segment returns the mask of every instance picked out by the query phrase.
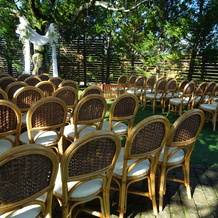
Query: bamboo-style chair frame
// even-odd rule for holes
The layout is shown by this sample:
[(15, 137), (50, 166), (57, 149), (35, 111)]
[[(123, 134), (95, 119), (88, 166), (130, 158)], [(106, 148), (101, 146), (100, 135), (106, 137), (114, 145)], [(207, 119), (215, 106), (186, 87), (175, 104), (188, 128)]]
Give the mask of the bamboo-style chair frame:
[(43, 81), (47, 81), (51, 78), (50, 74), (46, 73), (41, 73), (43, 74), (39, 74), (38, 77)]
[[(54, 194), (58, 200), (62, 208), (62, 217), (65, 218), (73, 214), (75, 218), (77, 214), (74, 210), (77, 206), (96, 199), (100, 199), (101, 212), (95, 211), (93, 214), (91, 209), (85, 208), (80, 208), (81, 210), (96, 216), (103, 217), (110, 217), (110, 187), (113, 169), (121, 148), (121, 142), (119, 137), (114, 132), (100, 130), (94, 134), (90, 133), (81, 137), (72, 143), (63, 154), (60, 166), (60, 173), (57, 179)], [(76, 184), (70, 186), (67, 184), (72, 182)], [(96, 187), (94, 192), (91, 187), (93, 185)], [(87, 184), (90, 184), (89, 187), (87, 190)], [(86, 189), (82, 187), (86, 184)], [(78, 190), (77, 195), (75, 192)]]
[[(0, 206), (0, 211), (1, 217), (7, 217), (20, 209), (22, 209), (36, 205), (40, 206), (43, 217), (52, 218), (52, 208), (53, 190), (54, 184), (58, 169), (58, 159), (56, 154), (52, 150), (47, 148), (43, 146), (28, 144), (29, 145), (24, 145), (13, 148), (1, 154), (0, 155), (0, 187), (1, 191)], [(25, 212), (22, 216), (25, 217)]]
[(16, 79), (10, 76), (6, 77), (0, 78), (0, 88), (1, 88), (5, 91), (8, 85), (16, 81)]
[(86, 96), (92, 94), (96, 94), (103, 95), (103, 91), (100, 87), (96, 86), (92, 85), (94, 86), (90, 86), (84, 89), (81, 94), (80, 96), (80, 100), (81, 99)]
[[(186, 186), (186, 190), (188, 198), (191, 199), (190, 174), (190, 160), (194, 145), (201, 130), (203, 126), (205, 117), (203, 112), (199, 109), (193, 109), (188, 111), (183, 114), (175, 121), (170, 130), (166, 145), (161, 155), (159, 160), (160, 172), (160, 176), (159, 199), (159, 211), (162, 211), (163, 207), (163, 196), (166, 191), (166, 181), (168, 180), (176, 182), (182, 183)], [(182, 167), (184, 177), (183, 179), (179, 178), (171, 178), (167, 176), (168, 172), (173, 169), (177, 168)], [(186, 151), (182, 150), (185, 149)]]
[(27, 78), (23, 81), (25, 82), (30, 86), (37, 86), (35, 85), (42, 81), (38, 76), (31, 76)]
[[(158, 212), (157, 209), (155, 188), (156, 184), (156, 171), (160, 154), (163, 147), (167, 139), (169, 130), (170, 128), (170, 124), (167, 118), (161, 115), (154, 115), (144, 119), (140, 122), (133, 128), (128, 137), (126, 141), (125, 148), (122, 148), (120, 155), (114, 169), (113, 178), (115, 182), (110, 189), (119, 191), (119, 217), (122, 218), (127, 208), (127, 194), (129, 193), (151, 198), (152, 203), (153, 211), (156, 216)], [(147, 179), (148, 183), (148, 191), (136, 190), (130, 188), (131, 184), (144, 180)]]
[(0, 99), (4, 100), (8, 100), (8, 96), (6, 92), (2, 89), (0, 87)]
[(22, 74), (17, 77), (17, 81), (23, 81), (27, 78), (33, 75), (25, 73), (23, 74)]
[(63, 80), (59, 85), (58, 87), (69, 86), (75, 88), (78, 92), (79, 88), (78, 83), (76, 81), (72, 80)]
[(111, 88), (110, 93), (111, 98), (114, 94), (117, 98), (120, 94), (123, 94), (125, 92), (128, 80), (128, 77), (125, 75), (121, 75), (117, 80), (116, 87)]
[(4, 151), (11, 148), (19, 145), (19, 138), (21, 129), (22, 117), (20, 109), (13, 103), (7, 100), (0, 100), (0, 124), (1, 122), (0, 129), (0, 138), (1, 144), (0, 142), (2, 148), (0, 148), (1, 151)]
[(5, 92), (7, 93), (9, 101), (10, 100), (14, 99), (13, 98), (14, 93), (20, 88), (21, 88), (28, 85), (28, 84), (22, 81), (16, 81), (10, 84), (6, 87)]
[(48, 80), (50, 81), (56, 86), (56, 90), (57, 89), (59, 85), (63, 80), (61, 77), (52, 77)]
[(38, 83), (34, 86), (42, 90), (44, 94), (44, 97), (48, 97), (52, 96), (55, 90), (56, 90), (56, 86), (50, 81), (42, 81)]

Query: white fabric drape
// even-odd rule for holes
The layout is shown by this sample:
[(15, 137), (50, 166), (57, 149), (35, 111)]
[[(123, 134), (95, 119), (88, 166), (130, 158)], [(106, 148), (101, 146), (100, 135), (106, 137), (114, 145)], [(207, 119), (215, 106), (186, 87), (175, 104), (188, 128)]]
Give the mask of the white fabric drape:
[(58, 34), (54, 28), (54, 24), (50, 24), (50, 25), (46, 34), (45, 35), (41, 35), (34, 31), (30, 26), (29, 22), (24, 17), (20, 17), (20, 23), (17, 28), (16, 33), (20, 34), (20, 38), (24, 44), (24, 51), (25, 73), (29, 73), (30, 75), (30, 65), (31, 61), (30, 54), (30, 42), (36, 45), (40, 46), (45, 45), (49, 43), (51, 45), (52, 49), (52, 57), (53, 75), (54, 77), (58, 76), (57, 60), (56, 53), (56, 45), (58, 41)]

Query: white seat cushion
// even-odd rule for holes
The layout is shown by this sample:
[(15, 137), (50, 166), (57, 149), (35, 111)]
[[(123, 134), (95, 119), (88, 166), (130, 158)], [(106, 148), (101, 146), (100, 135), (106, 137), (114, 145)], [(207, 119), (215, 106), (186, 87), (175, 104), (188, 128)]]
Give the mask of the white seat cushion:
[[(128, 130), (128, 126), (124, 123), (119, 123), (113, 130), (113, 132), (117, 133), (115, 134), (119, 134), (126, 133)], [(109, 130), (109, 121), (104, 121), (102, 127), (103, 130)], [(112, 121), (112, 125), (115, 125), (116, 123), (116, 121)]]
[[(94, 193), (95, 193), (101, 189), (103, 184), (103, 180), (98, 178), (98, 179), (91, 180), (83, 184), (77, 188), (72, 192), (70, 196), (75, 198), (79, 198), (88, 196), (93, 194)], [(59, 168), (55, 183), (54, 192), (58, 193), (56, 194), (62, 195), (62, 181), (61, 176), (60, 165)], [(74, 181), (72, 182), (68, 182), (68, 190), (70, 190), (74, 185), (78, 183), (78, 181)]]
[[(150, 163), (148, 159), (145, 160), (139, 163), (134, 167), (130, 171), (128, 175), (129, 176), (136, 176), (140, 177), (140, 176), (148, 171), (149, 171), (150, 167)], [(117, 175), (122, 176), (123, 167), (123, 163), (124, 149), (121, 149), (119, 156), (115, 165), (114, 171), (113, 173)], [(137, 161), (137, 159), (135, 160), (129, 160), (127, 166), (128, 167), (132, 164)]]
[[(13, 147), (12, 143), (8, 140), (4, 139), (0, 139), (0, 153), (1, 153), (10, 149)], [(13, 140), (14, 142), (15, 136), (11, 135), (7, 136), (5, 136)]]
[(154, 99), (154, 98), (159, 99), (163, 96), (161, 93), (158, 93), (155, 97), (155, 94), (153, 93), (149, 93), (145, 95), (147, 96), (145, 97), (149, 98)]
[[(67, 125), (66, 127), (65, 125), (64, 132), (64, 136), (74, 138), (75, 130), (74, 125)], [(97, 131), (95, 127), (90, 126), (88, 127), (87, 127), (83, 130), (81, 132), (79, 136), (83, 136), (84, 135), (92, 132)], [(84, 128), (84, 125), (77, 125), (78, 132), (83, 126)]]
[(180, 104), (180, 103), (184, 104), (188, 104), (188, 100), (186, 99), (183, 100), (183, 102), (181, 98), (171, 98), (170, 101), (170, 103), (174, 104), (172, 103), (176, 104)]
[[(38, 144), (47, 145), (45, 144), (50, 144), (56, 141), (57, 139), (57, 134), (53, 131), (48, 131), (43, 133), (36, 139), (35, 143)], [(23, 132), (20, 136), (20, 140), (22, 143), (23, 144), (28, 144), (29, 142), (28, 136), (28, 132), (26, 131), (27, 132)], [(35, 131), (34, 133), (33, 131), (33, 135), (34, 137), (41, 131)]]
[(217, 103), (214, 103), (210, 104), (201, 104), (200, 107), (201, 109), (212, 110), (214, 111), (216, 109)]
[[(181, 161), (184, 157), (185, 154), (183, 150), (181, 149), (178, 151), (173, 155), (172, 156), (168, 161), (167, 163), (172, 163)], [(162, 150), (162, 151), (159, 158), (159, 162), (162, 162), (163, 160), (164, 154), (164, 150)], [(168, 152), (169, 155), (173, 150), (177, 149), (175, 147), (171, 147)]]

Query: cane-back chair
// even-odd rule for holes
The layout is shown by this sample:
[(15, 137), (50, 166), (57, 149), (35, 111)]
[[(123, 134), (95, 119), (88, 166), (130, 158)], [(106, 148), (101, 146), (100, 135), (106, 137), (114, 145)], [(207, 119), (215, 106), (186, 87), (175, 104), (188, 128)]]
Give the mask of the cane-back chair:
[(0, 87), (0, 99), (4, 100), (8, 100), (8, 96), (6, 92), (2, 89)]
[(63, 80), (59, 85), (59, 87), (68, 86), (75, 88), (78, 92), (79, 88), (79, 87), (77, 82), (73, 80)]
[(27, 78), (31, 76), (31, 74), (23, 73), (25, 74), (22, 74), (17, 77), (17, 81), (23, 81)]
[(212, 96), (213, 96), (215, 87), (216, 87), (216, 82), (213, 81), (209, 83), (208, 84), (206, 88), (204, 93), (204, 97), (201, 103), (203, 104), (206, 103), (210, 104)]
[[(166, 180), (183, 183), (186, 187), (187, 195), (189, 199), (191, 199), (190, 176), (190, 160), (194, 145), (203, 126), (204, 122), (204, 113), (199, 109), (193, 109), (188, 111), (183, 114), (175, 121), (170, 130), (166, 145), (161, 153), (159, 160), (160, 172), (159, 200), (159, 211), (162, 211), (163, 207), (163, 196), (166, 191)], [(179, 178), (171, 178), (167, 175), (170, 170), (181, 167), (182, 167), (184, 177), (183, 179)]]
[(46, 73), (41, 73), (43, 74), (39, 74), (38, 77), (43, 81), (48, 81), (49, 80), (51, 76), (50, 75)]
[(127, 137), (127, 136), (132, 129), (134, 122), (135, 117), (138, 110), (138, 99), (136, 95), (128, 93), (124, 93), (114, 100), (112, 104), (110, 109), (109, 120), (104, 120), (103, 124), (102, 129), (107, 130), (113, 131), (120, 136), (124, 136)]
[(55, 90), (56, 90), (56, 86), (50, 81), (42, 81), (38, 83), (34, 86), (37, 87), (43, 91), (44, 95), (44, 97), (48, 97), (52, 96)]
[(183, 113), (184, 109), (185, 109), (189, 110), (191, 107), (191, 100), (193, 96), (193, 94), (195, 90), (195, 86), (194, 82), (190, 82), (188, 83), (187, 83), (183, 90), (183, 92), (181, 96), (176, 98), (171, 98), (169, 101), (168, 108), (168, 112), (166, 116), (168, 116), (171, 111), (176, 112), (180, 115), (179, 116)]
[[(119, 218), (123, 217), (127, 207), (128, 193), (134, 194), (150, 198), (152, 202), (153, 210), (154, 214), (157, 215), (157, 210), (155, 189), (156, 181), (156, 171), (158, 163), (159, 156), (164, 145), (167, 139), (169, 128), (170, 130), (170, 124), (167, 118), (161, 115), (153, 115), (143, 120), (136, 125), (132, 130), (128, 136), (126, 141), (125, 148), (122, 148), (114, 169), (113, 178), (115, 182), (110, 189), (119, 190), (119, 200), (118, 209), (120, 214)], [(142, 180), (147, 180), (148, 184), (148, 191), (138, 190), (132, 189), (131, 185)]]
[(156, 77), (155, 76), (151, 76), (147, 78), (145, 86), (144, 94), (151, 93), (153, 93), (156, 81)]
[(134, 88), (135, 82), (137, 78), (137, 76), (135, 75), (131, 75), (130, 78), (129, 78), (126, 86), (127, 90), (130, 89)]
[(121, 75), (117, 80), (117, 85), (116, 87), (112, 87), (110, 91), (111, 93), (110, 92), (111, 98), (114, 94), (117, 98), (120, 94), (123, 94), (125, 92), (128, 79), (126, 75)]
[(40, 144), (49, 147), (53, 148), (62, 154), (62, 145), (63, 133), (66, 120), (67, 112), (67, 107), (65, 103), (61, 99), (54, 97), (49, 97), (47, 98), (43, 98), (31, 106), (28, 111), (26, 117), (27, 123), (26, 121), (27, 130), (20, 134), (20, 140), (22, 144)]
[(77, 139), (81, 136), (88, 133), (98, 130), (102, 129), (103, 122), (107, 108), (107, 104), (105, 98), (101, 95), (96, 94), (92, 94), (84, 97), (78, 102), (74, 110), (74, 112), (71, 121), (71, 125), (67, 125), (64, 130), (64, 135), (66, 139), (72, 142), (73, 141)]
[(48, 80), (50, 81), (56, 86), (56, 90), (57, 89), (59, 85), (63, 80), (61, 77), (52, 77)]
[(36, 84), (42, 81), (38, 76), (31, 76), (27, 78), (23, 81), (25, 82), (30, 86), (36, 86)]
[(63, 154), (58, 175), (55, 183), (54, 194), (59, 201), (62, 209), (62, 218), (70, 217), (71, 213), (76, 218), (76, 212), (74, 209), (79, 205), (84, 204), (95, 199), (99, 199), (101, 207), (100, 212), (95, 211), (92, 213), (91, 209), (85, 208), (79, 208), (83, 211), (93, 214), (100, 217), (110, 217), (110, 187), (113, 169), (121, 148), (121, 142), (118, 136), (114, 132), (100, 130), (94, 134), (90, 133), (81, 137), (72, 143)]
[(92, 94), (98, 94), (103, 95), (103, 91), (100, 87), (96, 86), (90, 86), (86, 88), (82, 91), (82, 92), (80, 96), (80, 100), (81, 99), (86, 96)]
[(189, 80), (187, 79), (185, 79), (181, 80), (182, 81), (178, 84), (177, 93), (176, 91), (177, 97), (181, 97), (181, 96), (183, 93), (183, 91), (185, 87), (189, 82)]
[(13, 82), (6, 87), (5, 92), (7, 93), (9, 101), (10, 100), (14, 99), (13, 98), (14, 93), (20, 88), (29, 85), (22, 81), (16, 81), (14, 82)]
[(17, 106), (13, 103), (7, 100), (0, 100), (0, 153), (1, 153), (11, 148), (19, 145), (19, 134), (20, 136), (22, 117), (21, 112)]
[(10, 76), (6, 77), (4, 77), (0, 79), (0, 88), (4, 90), (5, 91), (8, 85), (16, 81), (16, 79)]
[(58, 159), (56, 154), (52, 150), (42, 146), (29, 144), (15, 147), (1, 154), (0, 155), (0, 191), (1, 195), (0, 202), (0, 213), (1, 217), (14, 217), (18, 218), (43, 217), (52, 218), (52, 209), (53, 189), (58, 169)]

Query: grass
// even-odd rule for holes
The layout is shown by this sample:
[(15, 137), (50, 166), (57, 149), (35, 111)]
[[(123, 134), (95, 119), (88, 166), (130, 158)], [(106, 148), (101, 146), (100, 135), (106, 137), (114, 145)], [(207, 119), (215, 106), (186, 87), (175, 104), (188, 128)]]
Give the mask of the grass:
[[(218, 166), (218, 125), (216, 131), (213, 131), (212, 123), (210, 122), (209, 122), (204, 124), (202, 131), (200, 133), (195, 145), (191, 158), (191, 164), (203, 164), (206, 166)], [(150, 106), (147, 106), (143, 111), (141, 106), (140, 106), (137, 113), (134, 124), (135, 125), (139, 122), (145, 118), (149, 116), (152, 116), (152, 110)], [(169, 114), (168, 118), (171, 124), (172, 125), (174, 121), (178, 118), (177, 114), (173, 112)], [(155, 111), (155, 115), (162, 115), (166, 116), (166, 112), (164, 113), (161, 112), (161, 108), (156, 107)], [(109, 108), (110, 106), (113, 101), (113, 100), (108, 99), (107, 103)], [(109, 116), (109, 109), (108, 107), (108, 112), (107, 110), (106, 116)]]

